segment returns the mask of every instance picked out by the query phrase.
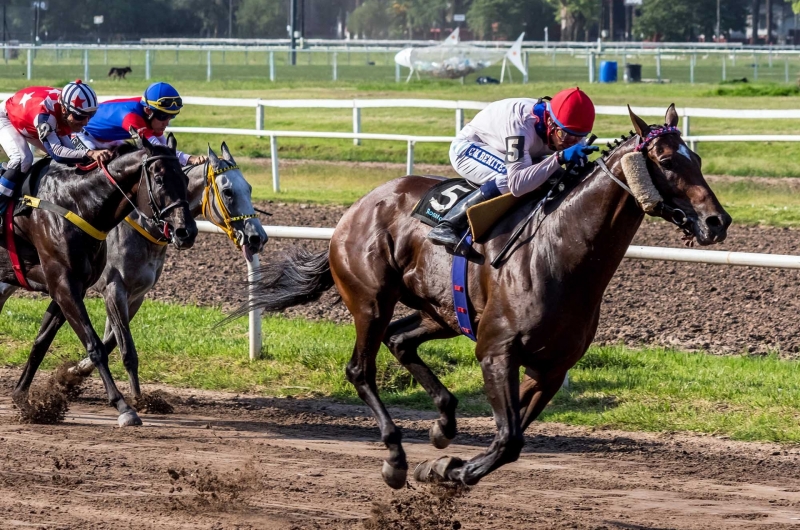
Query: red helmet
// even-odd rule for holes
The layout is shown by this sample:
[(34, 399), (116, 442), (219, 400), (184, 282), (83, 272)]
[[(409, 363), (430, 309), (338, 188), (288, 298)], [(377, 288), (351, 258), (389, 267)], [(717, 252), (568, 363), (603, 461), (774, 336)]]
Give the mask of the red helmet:
[(595, 110), (594, 105), (586, 93), (576, 87), (563, 90), (557, 93), (548, 104), (548, 108), (550, 115), (557, 126), (569, 133), (576, 136), (585, 136), (591, 132), (595, 118)]

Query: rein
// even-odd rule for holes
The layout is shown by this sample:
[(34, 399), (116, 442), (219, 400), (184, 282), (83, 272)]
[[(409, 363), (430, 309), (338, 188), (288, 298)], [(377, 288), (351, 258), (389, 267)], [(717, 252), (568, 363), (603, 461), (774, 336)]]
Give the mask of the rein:
[[(201, 210), (202, 215), (226, 234), (236, 246), (237, 248), (241, 248), (235, 230), (232, 226), (234, 222), (241, 221), (257, 217), (256, 213), (243, 215), (232, 217), (223, 200), (218, 186), (216, 181), (216, 177), (227, 171), (239, 169), (238, 165), (233, 165), (215, 171), (211, 164), (207, 162), (207, 180), (202, 199)], [(214, 209), (213, 204), (216, 204), (216, 209), (222, 221), (218, 222), (212, 214)], [(211, 196), (213, 192), (213, 200)]]

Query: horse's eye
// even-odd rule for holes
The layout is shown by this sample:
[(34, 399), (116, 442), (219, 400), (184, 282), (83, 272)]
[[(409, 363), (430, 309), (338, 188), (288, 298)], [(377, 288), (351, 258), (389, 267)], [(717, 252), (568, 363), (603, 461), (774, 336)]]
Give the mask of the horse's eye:
[(228, 198), (232, 198), (233, 196), (233, 191), (230, 189), (226, 189), (222, 190), (223, 195)]
[(670, 158), (666, 158), (659, 161), (659, 165), (664, 169), (669, 170), (671, 170), (673, 166), (672, 160)]
[(154, 177), (154, 183), (160, 186), (163, 185), (164, 181), (164, 177), (160, 175), (158, 175)]

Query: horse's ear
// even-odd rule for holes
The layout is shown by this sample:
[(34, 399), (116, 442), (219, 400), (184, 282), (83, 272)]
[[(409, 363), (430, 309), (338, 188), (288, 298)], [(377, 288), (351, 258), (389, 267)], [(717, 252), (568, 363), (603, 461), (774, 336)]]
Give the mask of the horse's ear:
[(208, 157), (209, 161), (214, 168), (218, 168), (220, 164), (220, 161), (217, 155), (213, 151), (210, 147), (210, 145), (209, 144), (208, 151)]
[(628, 104), (629, 114), (635, 130), (638, 135), (643, 138), (647, 136), (651, 129), (647, 123), (635, 114), (632, 110)]
[(665, 124), (669, 126), (674, 127), (678, 125), (679, 117), (675, 107), (674, 103), (672, 103), (667, 110), (665, 117)]
[(143, 138), (133, 126), (129, 126), (129, 133), (135, 144), (138, 150), (144, 148), (143, 142)]
[(177, 141), (173, 134), (174, 133), (169, 133), (167, 139), (167, 146), (173, 151), (177, 151)]
[(235, 165), (235, 161), (227, 146), (227, 145), (224, 141), (221, 145), (222, 158), (228, 162), (234, 165)]

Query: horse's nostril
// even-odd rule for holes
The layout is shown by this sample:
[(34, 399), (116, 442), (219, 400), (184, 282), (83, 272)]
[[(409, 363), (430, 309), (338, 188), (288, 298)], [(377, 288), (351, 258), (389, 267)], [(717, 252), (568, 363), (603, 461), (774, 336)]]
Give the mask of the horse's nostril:
[(177, 228), (174, 233), (175, 237), (179, 239), (187, 239), (189, 236), (188, 230), (184, 228)]
[(248, 238), (248, 244), (256, 246), (260, 244), (261, 240), (261, 238), (257, 235), (249, 235)]
[(707, 225), (711, 228), (719, 228), (723, 226), (723, 223), (719, 216), (708, 216), (705, 221)]

